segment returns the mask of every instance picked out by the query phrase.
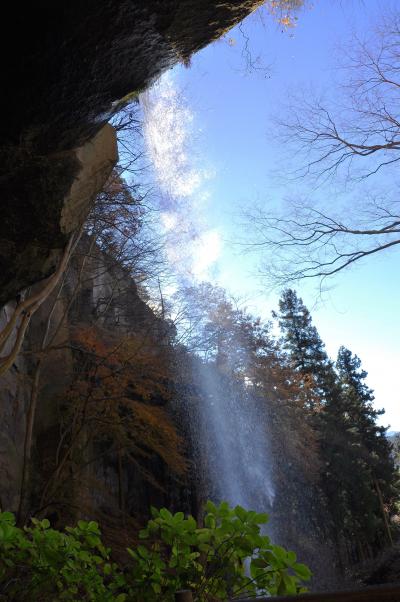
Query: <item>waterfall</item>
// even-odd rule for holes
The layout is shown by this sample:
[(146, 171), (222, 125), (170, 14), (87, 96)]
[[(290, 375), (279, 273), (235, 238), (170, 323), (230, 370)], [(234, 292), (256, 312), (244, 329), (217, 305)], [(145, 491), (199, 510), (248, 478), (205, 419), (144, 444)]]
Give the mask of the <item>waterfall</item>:
[(196, 418), (193, 422), (199, 462), (202, 468), (202, 477), (205, 496), (216, 502), (226, 500), (232, 505), (238, 505), (261, 512), (271, 510), (274, 498), (274, 490), (272, 482), (265, 418), (262, 414), (259, 402), (254, 394), (252, 385), (239, 382), (235, 377), (220, 373), (217, 365), (213, 363), (198, 363), (194, 369), (194, 384), (200, 394), (200, 400), (197, 405)]
[[(239, 504), (247, 509), (269, 513), (271, 521), (266, 528), (272, 539), (299, 552), (300, 557), (312, 566), (321, 584), (329, 577), (327, 567), (333, 566), (332, 555), (316, 516), (314, 505), (318, 506), (318, 498), (313, 498), (313, 490), (294, 492), (289, 460), (285, 461), (285, 435), (274, 425), (269, 424), (275, 397), (268, 402), (269, 382), (267, 369), (262, 385), (257, 385), (257, 377), (252, 376), (259, 360), (268, 357), (269, 328), (238, 308), (238, 302), (218, 288), (219, 270), (224, 258), (224, 236), (218, 226), (213, 227), (208, 218), (208, 203), (217, 201), (208, 188), (213, 173), (195, 143), (201, 131), (196, 124), (195, 114), (179, 86), (179, 77), (168, 72), (155, 86), (140, 97), (144, 123), (144, 143), (151, 166), (155, 193), (152, 200), (159, 220), (158, 229), (165, 259), (164, 274), (158, 278), (155, 296), (162, 291), (162, 316), (166, 307), (177, 334), (177, 347), (183, 346), (182, 364), (176, 367), (182, 378), (181, 390), (177, 392), (175, 412), (185, 425), (185, 434), (190, 433), (193, 476), (199, 503), (209, 499), (217, 503), (225, 499), (231, 506)], [(300, 475), (299, 485), (309, 487), (309, 482)], [(311, 500), (311, 507), (303, 502)]]
[[(154, 180), (160, 191), (159, 215), (167, 262), (180, 288), (182, 281), (195, 285), (209, 278), (213, 267), (217, 265), (222, 246), (220, 232), (208, 228), (206, 211), (208, 194), (206, 185), (209, 175), (193, 144), (197, 134), (195, 116), (173, 75), (166, 73), (151, 90), (140, 96), (144, 115), (144, 130), (146, 147), (154, 169)], [(266, 412), (261, 411), (261, 402), (254, 393), (253, 385), (235, 377), (233, 365), (225, 372), (220, 370), (221, 366), (195, 358), (193, 362), (194, 387), (198, 392), (200, 401), (195, 408), (188, 408), (190, 425), (202, 481), (202, 496), (218, 501), (223, 500), (262, 512), (271, 509), (274, 497), (268, 446), (268, 430), (265, 421)], [(208, 307), (206, 303), (199, 311), (207, 322)], [(196, 305), (196, 291), (188, 305)], [(189, 316), (193, 310), (189, 306)]]

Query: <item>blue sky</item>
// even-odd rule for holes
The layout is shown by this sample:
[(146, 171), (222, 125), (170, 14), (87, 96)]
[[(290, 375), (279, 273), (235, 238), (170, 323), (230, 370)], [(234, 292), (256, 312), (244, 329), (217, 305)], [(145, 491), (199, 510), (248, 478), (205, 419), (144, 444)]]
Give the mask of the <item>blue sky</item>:
[[(190, 68), (178, 67), (164, 77), (147, 98), (147, 135), (160, 185), (168, 199), (161, 213), (165, 228), (171, 235), (169, 257), (171, 262), (184, 267), (198, 279), (210, 279), (245, 299), (250, 310), (268, 319), (272, 309), (277, 307), (278, 293), (267, 290), (257, 274), (258, 257), (245, 254), (242, 247), (234, 244), (244, 233), (240, 212), (257, 203), (267, 207), (277, 207), (286, 196), (307, 189), (306, 183), (287, 183), (275, 177), (289, 159), (286, 151), (274, 136), (274, 118), (283, 112), (289, 93), (302, 89), (324, 91), (334, 99), (337, 72), (334, 68), (340, 46), (349, 42), (353, 33), (366, 34), (387, 8), (396, 4), (390, 0), (336, 1), (316, 0), (313, 7), (308, 7), (300, 13), (296, 28), (283, 32), (269, 17), (262, 26), (256, 14), (246, 20), (242, 28), (249, 37), (253, 55), (259, 55), (269, 70), (246, 74), (242, 55), (243, 35), (237, 28), (231, 31), (226, 39), (213, 44), (194, 56)], [(375, 391), (377, 406), (387, 409), (382, 422), (400, 431), (400, 395), (398, 383), (400, 329), (397, 306), (400, 293), (399, 252), (393, 251), (373, 258), (335, 278), (329, 291), (320, 298), (313, 283), (301, 283), (295, 287), (309, 308), (330, 355), (334, 358), (340, 345), (345, 345), (360, 357), (369, 374), (368, 383)], [(385, 174), (373, 184), (383, 189), (390, 187), (394, 174)], [(323, 192), (328, 207), (336, 202), (333, 192), (325, 188)], [(355, 188), (347, 192), (349, 203), (361, 193)]]

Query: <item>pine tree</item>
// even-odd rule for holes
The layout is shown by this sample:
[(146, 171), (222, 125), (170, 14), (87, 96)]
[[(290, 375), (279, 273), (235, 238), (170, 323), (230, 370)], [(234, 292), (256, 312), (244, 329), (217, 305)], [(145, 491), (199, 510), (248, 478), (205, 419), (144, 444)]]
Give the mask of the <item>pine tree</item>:
[(390, 445), (385, 437), (385, 428), (378, 426), (375, 421), (382, 411), (375, 410), (372, 404), (374, 399), (373, 392), (365, 385), (366, 372), (362, 370), (360, 359), (341, 346), (336, 365), (330, 360), (309, 312), (295, 291), (289, 289), (284, 292), (280, 301), (278, 318), (282, 333), (282, 346), (286, 353), (288, 362), (298, 375), (301, 383), (300, 392), (306, 412), (305, 417), (315, 430), (320, 447), (321, 469), (320, 486), (328, 502), (333, 524), (337, 548), (342, 560), (354, 562), (364, 559), (374, 553), (391, 539), (389, 520), (390, 514), (393, 510), (395, 474)]
[[(283, 294), (279, 303), (279, 313), (275, 315), (278, 319), (282, 334), (281, 345), (284, 352), (288, 369), (293, 371), (295, 375), (294, 383), (297, 389), (297, 400), (302, 410), (302, 419), (313, 433), (311, 439), (314, 444), (314, 463), (319, 469), (314, 483), (308, 485), (308, 491), (303, 493), (305, 500), (311, 496), (313, 501), (311, 505), (314, 521), (318, 524), (320, 532), (320, 538), (334, 542), (337, 548), (336, 527), (337, 523), (331, 510), (331, 500), (327, 494), (323, 477), (326, 464), (326, 457), (324, 453), (324, 426), (321, 422), (321, 415), (326, 404), (336, 402), (340, 391), (334, 367), (325, 350), (325, 346), (316, 328), (313, 324), (310, 313), (303, 303), (302, 299), (298, 297), (295, 291), (288, 289)], [(335, 490), (339, 489), (339, 483), (335, 478)]]
[(347, 561), (354, 562), (364, 560), (374, 554), (387, 543), (391, 543), (390, 514), (393, 510), (395, 474), (393, 462), (390, 453), (390, 446), (385, 436), (385, 428), (376, 425), (376, 418), (384, 412), (373, 409), (372, 403), (374, 399), (373, 393), (364, 382), (367, 374), (361, 367), (361, 363), (358, 357), (353, 355), (348, 349), (341, 347), (339, 351), (336, 366), (340, 393), (326, 403), (319, 417), (319, 427), (321, 435), (321, 453), (324, 459), (324, 469), (322, 475), (323, 488), (330, 502), (331, 511), (338, 534), (338, 542)]
[(282, 334), (282, 345), (287, 354), (290, 365), (301, 377), (302, 385), (302, 394), (305, 406), (313, 411), (337, 394), (336, 377), (332, 363), (325, 350), (325, 346), (316, 328), (312, 323), (312, 319), (310, 313), (303, 303), (302, 299), (291, 289), (286, 289), (279, 302), (280, 313), (275, 315), (278, 319)]
[[(343, 408), (344, 417), (348, 424), (355, 442), (358, 448), (359, 463), (363, 465), (369, 489), (372, 493), (370, 505), (364, 515), (365, 520), (364, 533), (372, 532), (373, 537), (368, 543), (376, 546), (376, 539), (377, 535), (382, 541), (386, 538), (391, 542), (391, 535), (389, 523), (389, 517), (393, 509), (395, 494), (396, 473), (390, 444), (386, 436), (386, 427), (376, 425), (376, 418), (383, 414), (385, 410), (375, 410), (372, 404), (374, 400), (373, 391), (364, 383), (368, 373), (361, 368), (361, 360), (344, 347), (340, 347), (336, 364), (342, 390)], [(375, 532), (371, 529), (371, 525), (375, 525)]]
[(373, 392), (364, 382), (367, 376), (367, 372), (361, 368), (361, 360), (348, 349), (342, 346), (339, 350), (336, 365), (337, 370), (342, 391), (347, 418), (358, 430), (362, 438), (363, 444), (367, 452), (372, 453), (377, 445), (377, 441), (381, 439), (385, 442), (383, 446), (389, 454), (390, 446), (385, 437), (386, 429), (376, 424), (377, 417), (384, 414), (384, 410), (375, 410), (372, 404), (374, 400)]

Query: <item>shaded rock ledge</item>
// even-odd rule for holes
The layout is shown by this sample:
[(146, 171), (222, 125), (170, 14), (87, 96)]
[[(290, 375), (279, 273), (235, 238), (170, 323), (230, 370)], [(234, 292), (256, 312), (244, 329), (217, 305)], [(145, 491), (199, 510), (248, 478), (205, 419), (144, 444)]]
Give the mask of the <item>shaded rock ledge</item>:
[[(11, 299), (24, 288), (52, 273), (71, 229), (77, 227), (87, 213), (90, 196), (98, 191), (116, 157), (111, 130), (102, 128), (128, 95), (146, 87), (162, 72), (179, 61), (187, 62), (190, 55), (221, 35), (263, 2), (259, 0), (145, 0), (97, 1), (91, 0), (50, 2), (41, 0), (33, 4), (14, 3), (8, 7), (7, 26), (9, 38), (2, 37), (3, 77), (3, 119), (0, 131), (0, 189), (3, 209), (0, 224), (0, 305)], [(99, 146), (105, 143), (104, 156)]]

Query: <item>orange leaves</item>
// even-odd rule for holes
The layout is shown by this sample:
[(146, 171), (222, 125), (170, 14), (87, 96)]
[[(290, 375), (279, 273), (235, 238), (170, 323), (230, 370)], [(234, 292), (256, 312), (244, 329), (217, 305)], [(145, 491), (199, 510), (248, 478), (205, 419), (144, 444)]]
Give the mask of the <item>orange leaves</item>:
[(182, 475), (186, 472), (187, 466), (186, 460), (182, 453), (183, 441), (177, 432), (166, 412), (164, 408), (156, 407), (133, 401), (133, 411), (135, 419), (135, 430), (138, 435), (140, 440), (153, 451), (157, 453), (172, 470), (178, 474)]
[(106, 347), (102, 341), (101, 341), (96, 333), (94, 328), (90, 327), (85, 328), (77, 329), (74, 334), (74, 340), (79, 344), (81, 344), (84, 349), (93, 353), (97, 353), (100, 355), (105, 352)]
[[(132, 334), (122, 339), (101, 333), (94, 328), (76, 329), (74, 336), (74, 346), (77, 351), (77, 379), (68, 391), (66, 409), (72, 424), (76, 425), (85, 423), (85, 432), (89, 432), (93, 441), (106, 441), (139, 464), (141, 459), (156, 455), (163, 460), (174, 473), (183, 474), (186, 470), (186, 462), (183, 452), (183, 442), (176, 430), (165, 408), (160, 406), (165, 405), (172, 397), (172, 378), (169, 364), (168, 349), (162, 348), (151, 336)], [(146, 479), (147, 470), (143, 467), (143, 473)]]
[(277, 20), (279, 24), (286, 28), (290, 28), (295, 26), (297, 18), (294, 13), (297, 10), (303, 6), (303, 0), (269, 0), (267, 6), (270, 12)]

